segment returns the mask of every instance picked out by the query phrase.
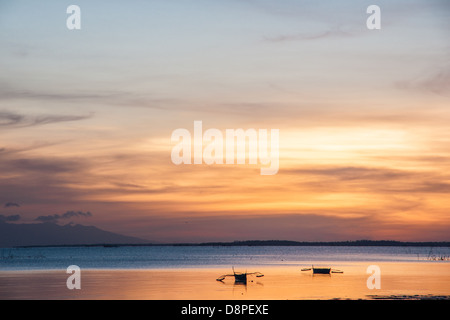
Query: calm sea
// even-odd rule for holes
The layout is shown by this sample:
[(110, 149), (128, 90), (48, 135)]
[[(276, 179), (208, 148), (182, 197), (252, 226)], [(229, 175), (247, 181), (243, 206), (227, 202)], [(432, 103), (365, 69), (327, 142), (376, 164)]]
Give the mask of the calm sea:
[(450, 247), (335, 247), (323, 246), (305, 247), (261, 246), (237, 246), (229, 247), (217, 246), (211, 247), (189, 246), (165, 246), (131, 247), (122, 247), (64, 247), (18, 248), (0, 248), (0, 271), (13, 270), (30, 270), (65, 269), (70, 265), (76, 265), (82, 268), (97, 269), (136, 269), (187, 268), (235, 266), (237, 267), (257, 265), (262, 266), (277, 266), (300, 265), (330, 261), (350, 262), (373, 261), (389, 261), (408, 262), (427, 261), (429, 257), (450, 256)]

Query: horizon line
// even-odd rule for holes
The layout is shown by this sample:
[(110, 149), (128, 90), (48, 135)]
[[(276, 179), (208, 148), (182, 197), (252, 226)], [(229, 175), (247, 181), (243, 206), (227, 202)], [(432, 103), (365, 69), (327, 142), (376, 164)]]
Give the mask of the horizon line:
[(371, 240), (362, 239), (358, 240), (328, 241), (306, 241), (284, 240), (238, 240), (226, 242), (202, 242), (192, 243), (188, 242), (178, 243), (154, 243), (150, 242), (146, 243), (103, 243), (81, 244), (39, 245), (19, 246), (15, 246), (11, 248), (54, 247), (96, 247), (100, 246), (107, 247), (120, 247), (131, 246), (135, 247), (142, 246), (417, 246), (424, 247), (428, 246), (433, 247), (450, 247), (450, 241), (408, 241), (386, 240)]

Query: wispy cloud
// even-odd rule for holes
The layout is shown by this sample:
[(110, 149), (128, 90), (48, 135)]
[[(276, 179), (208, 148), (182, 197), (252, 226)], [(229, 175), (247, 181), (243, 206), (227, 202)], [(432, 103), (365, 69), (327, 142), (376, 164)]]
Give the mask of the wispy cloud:
[(5, 208), (14, 207), (19, 207), (21, 206), (17, 203), (13, 202), (8, 202), (7, 203), (6, 202), (4, 206)]
[(125, 93), (119, 92), (90, 92), (86, 91), (80, 92), (73, 92), (67, 93), (63, 92), (41, 91), (30, 89), (23, 89), (11, 88), (7, 83), (3, 82), (2, 84), (2, 88), (0, 88), (0, 100), (12, 100), (19, 99), (37, 101), (63, 101), (100, 100), (104, 100), (107, 98), (113, 100), (126, 94)]
[(0, 222), (13, 222), (17, 221), (21, 219), (21, 216), (19, 215), (10, 215), (6, 216), (4, 215), (0, 215)]
[(63, 219), (67, 219), (77, 217), (92, 217), (92, 215), (90, 212), (74, 211), (68, 211), (63, 214), (62, 215), (58, 214), (44, 216), (40, 216), (35, 219), (35, 221), (51, 223), (55, 223), (59, 222), (59, 220)]
[[(411, 240), (420, 241), (439, 240), (443, 241), (448, 239), (448, 223), (437, 225), (433, 223), (423, 223), (419, 224), (411, 221), (406, 221), (394, 223), (377, 218), (377, 215), (358, 217), (343, 217), (303, 212), (293, 214), (273, 214), (262, 216), (233, 216), (185, 217), (181, 219), (175, 219), (171, 217), (156, 219), (150, 217), (145, 225), (147, 229), (156, 241), (176, 242), (191, 241), (205, 242), (214, 239), (220, 241), (261, 239), (265, 240), (282, 239), (295, 239), (299, 241), (331, 241), (369, 239), (390, 239), (394, 233), (398, 240)], [(415, 238), (410, 235), (417, 230)]]
[(263, 38), (265, 41), (277, 43), (278, 42), (284, 42), (304, 40), (315, 40), (335, 38), (350, 37), (354, 36), (355, 34), (345, 31), (344, 31), (339, 28), (332, 28), (326, 31), (308, 32), (304, 32), (292, 34), (287, 34), (275, 36), (264, 36)]
[[(410, 170), (405, 170), (383, 167), (345, 167), (335, 166), (333, 167), (321, 167), (307, 168), (289, 169), (282, 171), (288, 175), (292, 175), (305, 178), (308, 177), (308, 183), (312, 189), (316, 185), (322, 188), (324, 179), (328, 188), (345, 192), (360, 190), (370, 191), (372, 195), (383, 194), (391, 195), (408, 194), (417, 194), (428, 193), (441, 194), (450, 192), (449, 176), (428, 170), (424, 171)], [(299, 183), (304, 184), (304, 181)]]
[(450, 65), (447, 65), (435, 70), (427, 73), (414, 79), (410, 80), (399, 81), (395, 83), (396, 87), (400, 89), (415, 91), (422, 91), (429, 92), (440, 95), (450, 97)]
[(443, 95), (450, 96), (450, 68), (446, 68), (439, 71), (431, 77), (427, 79), (420, 84), (423, 88), (428, 89), (428, 90), (437, 94)]
[(83, 115), (80, 116), (76, 115), (44, 115), (28, 116), (13, 112), (9, 111), (0, 111), (0, 128), (19, 128), (35, 126), (48, 124), (62, 122), (78, 121), (87, 119), (91, 118), (95, 114)]
[(10, 172), (20, 173), (24, 173), (29, 174), (33, 172), (41, 174), (49, 174), (56, 175), (60, 173), (81, 173), (85, 165), (74, 159), (62, 159), (40, 158), (14, 158), (16, 159), (5, 160), (0, 163), (0, 168), (6, 169)]

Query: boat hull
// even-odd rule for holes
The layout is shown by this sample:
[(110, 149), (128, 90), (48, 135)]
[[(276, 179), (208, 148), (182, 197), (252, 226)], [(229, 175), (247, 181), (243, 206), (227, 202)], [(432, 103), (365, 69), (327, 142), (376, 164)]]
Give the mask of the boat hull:
[(246, 273), (242, 274), (236, 274), (235, 272), (234, 276), (235, 278), (235, 282), (242, 283), (246, 283), (247, 281), (247, 275)]
[(313, 268), (313, 274), (330, 274), (331, 270), (331, 268)]

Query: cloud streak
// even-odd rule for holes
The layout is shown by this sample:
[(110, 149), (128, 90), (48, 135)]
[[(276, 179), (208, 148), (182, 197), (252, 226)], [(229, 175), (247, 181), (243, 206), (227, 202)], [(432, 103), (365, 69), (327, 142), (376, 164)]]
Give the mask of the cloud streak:
[(27, 116), (19, 114), (14, 112), (6, 111), (0, 111), (0, 128), (20, 128), (36, 126), (55, 123), (63, 122), (78, 121), (87, 119), (92, 118), (94, 114), (92, 113), (88, 115), (77, 116), (75, 115), (45, 115)]
[(281, 35), (277, 36), (265, 36), (262, 38), (266, 41), (276, 43), (295, 41), (308, 40), (317, 40), (335, 38), (339, 38), (352, 37), (355, 35), (349, 32), (343, 31), (339, 28), (331, 28), (331, 29), (324, 31), (304, 33), (290, 34)]
[(124, 95), (124, 93), (111, 92), (101, 93), (75, 93), (47, 92), (37, 91), (25, 89), (5, 89), (8, 85), (4, 83), (3, 86), (5, 88), (0, 90), (0, 100), (14, 100), (19, 99), (37, 101), (54, 101), (61, 102), (66, 101), (95, 100), (100, 100), (109, 99), (113, 100), (118, 97)]
[(58, 214), (44, 216), (40, 216), (35, 219), (35, 221), (37, 221), (45, 223), (56, 223), (58, 222), (62, 219), (68, 219), (78, 217), (92, 217), (92, 215), (90, 212), (74, 211), (68, 211), (63, 214), (62, 215)]
[(397, 81), (395, 85), (398, 89), (402, 89), (406, 90), (415, 91), (419, 90), (447, 97), (450, 97), (450, 66), (447, 65), (428, 73), (427, 75), (423, 75), (414, 80)]
[[(382, 219), (378, 219), (376, 215), (361, 217), (342, 217), (304, 212), (299, 212), (294, 214), (286, 214), (278, 213), (262, 216), (215, 216), (197, 217), (193, 216), (182, 219), (163, 218), (157, 219), (150, 218), (146, 225), (155, 241), (174, 242), (206, 242), (213, 238), (219, 241), (242, 240), (256, 240), (290, 239), (298, 241), (340, 241), (349, 240), (391, 238), (393, 234), (397, 234), (397, 239), (405, 241), (411, 240), (422, 241), (437, 240), (448, 240), (446, 234), (449, 224), (445, 223), (438, 225), (431, 223), (425, 223), (419, 224), (407, 221), (391, 223)], [(423, 229), (421, 233), (412, 236), (413, 232)]]
[(7, 203), (6, 202), (4, 206), (5, 208), (14, 207), (19, 207), (21, 206), (17, 203), (12, 202), (8, 202)]
[(0, 215), (0, 222), (13, 222), (18, 221), (22, 218), (21, 217), (20, 215), (10, 215), (6, 216), (4, 215)]

